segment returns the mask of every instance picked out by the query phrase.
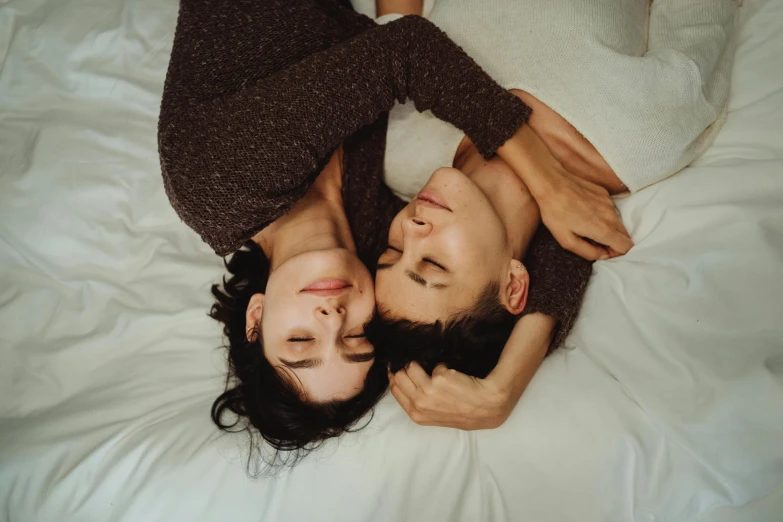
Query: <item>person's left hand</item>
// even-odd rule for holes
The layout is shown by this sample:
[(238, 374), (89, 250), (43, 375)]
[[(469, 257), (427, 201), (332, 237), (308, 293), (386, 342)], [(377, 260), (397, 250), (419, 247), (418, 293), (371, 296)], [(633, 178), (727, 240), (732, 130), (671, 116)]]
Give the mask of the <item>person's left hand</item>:
[(413, 421), (419, 425), (449, 427), (465, 430), (490, 429), (500, 426), (509, 416), (513, 408), (508, 391), (490, 378), (480, 379), (463, 374), (442, 365), (437, 366), (430, 377), (417, 362), (412, 362), (408, 367), (393, 374), (389, 373), (391, 393)]

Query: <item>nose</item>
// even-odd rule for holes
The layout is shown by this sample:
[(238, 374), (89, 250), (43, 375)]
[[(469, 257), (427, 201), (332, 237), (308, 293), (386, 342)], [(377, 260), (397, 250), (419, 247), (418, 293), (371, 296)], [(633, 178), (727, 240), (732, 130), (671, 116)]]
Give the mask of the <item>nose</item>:
[(342, 323), (345, 319), (346, 311), (344, 303), (339, 301), (325, 300), (315, 308), (316, 317), (317, 316), (324, 320), (331, 322)]
[(432, 223), (421, 217), (417, 216), (413, 216), (405, 219), (402, 226), (404, 235), (414, 237), (425, 237), (432, 232)]

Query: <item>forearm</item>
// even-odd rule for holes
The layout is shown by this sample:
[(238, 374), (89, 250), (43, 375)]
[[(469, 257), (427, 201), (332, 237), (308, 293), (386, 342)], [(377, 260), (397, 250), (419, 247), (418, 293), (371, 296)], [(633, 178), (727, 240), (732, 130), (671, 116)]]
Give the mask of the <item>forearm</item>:
[[(163, 149), (174, 142), (192, 154), (170, 157), (169, 169), (208, 168), (212, 158), (229, 158), (236, 143), (251, 143), (259, 153), (274, 154), (276, 169), (285, 164), (287, 172), (276, 177), (282, 184), (274, 190), (281, 192), (301, 189), (301, 176), (310, 174), (344, 139), (390, 110), (396, 101), (413, 100), (419, 111), (429, 110), (464, 131), (485, 156), (490, 156), (529, 116), (529, 107), (499, 86), (441, 31), (423, 18), (406, 17), (386, 25), (375, 27), (325, 51), (311, 55), (288, 67), (259, 81), (205, 100), (190, 100), (190, 104), (178, 104), (179, 111), (165, 111), (169, 116), (161, 127)], [(246, 172), (258, 171), (258, 164), (240, 164), (231, 167)], [(164, 109), (168, 109), (176, 100), (164, 96)], [(185, 127), (191, 131), (183, 135), (170, 131)], [(195, 165), (185, 161), (192, 157), (205, 160)], [(284, 186), (284, 180), (293, 180), (292, 186)]]
[(511, 407), (516, 404), (533, 376), (540, 366), (548, 350), (556, 322), (555, 318), (539, 313), (523, 316), (516, 325), (505, 346), (497, 365), (487, 378), (495, 382), (505, 393)]
[(557, 161), (547, 146), (538, 136), (529, 125), (522, 125), (510, 139), (497, 149), (497, 154), (509, 165), (525, 184), (537, 200), (549, 190), (548, 180), (544, 174), (548, 171), (547, 167), (554, 168), (558, 166)]

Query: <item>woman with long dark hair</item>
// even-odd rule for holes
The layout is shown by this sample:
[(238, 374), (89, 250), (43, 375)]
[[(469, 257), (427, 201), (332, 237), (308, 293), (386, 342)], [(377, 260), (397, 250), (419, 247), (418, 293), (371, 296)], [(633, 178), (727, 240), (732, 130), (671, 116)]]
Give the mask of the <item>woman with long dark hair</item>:
[[(386, 113), (396, 100), (408, 99), (462, 129), (486, 158), (523, 128), (531, 110), (524, 103), (494, 83), (479, 67), (430, 22), (414, 15), (382, 27), (330, 0), (286, 1), (183, 0), (161, 106), (159, 145), (165, 188), (175, 210), (220, 256), (235, 254), (227, 265), (231, 275), (215, 293), (217, 301), (211, 315), (223, 323), (229, 346), (229, 372), (226, 390), (213, 406), (213, 419), (222, 428), (254, 429), (290, 463), (324, 439), (351, 428), (371, 407), (385, 388), (385, 369), (364, 337), (364, 325), (372, 318), (374, 298), (370, 271), (386, 245), (386, 233), (392, 218), (404, 205), (383, 182)], [(525, 168), (544, 172), (555, 167), (549, 158), (528, 154)], [(559, 288), (541, 289), (552, 296), (551, 308), (556, 316)], [(511, 148), (525, 148), (524, 141), (511, 143)], [(224, 417), (230, 411), (242, 419)]]

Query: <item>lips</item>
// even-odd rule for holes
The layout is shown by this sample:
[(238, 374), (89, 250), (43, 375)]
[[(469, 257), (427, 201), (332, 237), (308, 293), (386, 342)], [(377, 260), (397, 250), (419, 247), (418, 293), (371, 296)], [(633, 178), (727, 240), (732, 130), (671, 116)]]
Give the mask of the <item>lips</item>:
[(432, 191), (428, 190), (423, 190), (417, 195), (416, 200), (436, 206), (446, 210), (451, 211), (451, 209), (443, 198), (438, 194)]
[(349, 290), (352, 286), (348, 281), (341, 279), (332, 278), (334, 279), (326, 279), (315, 281), (300, 291), (303, 292), (323, 296), (331, 296), (338, 295)]

